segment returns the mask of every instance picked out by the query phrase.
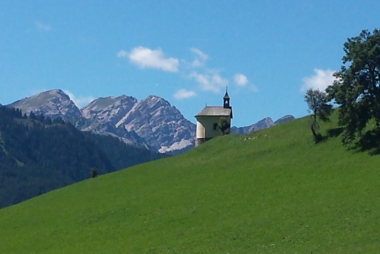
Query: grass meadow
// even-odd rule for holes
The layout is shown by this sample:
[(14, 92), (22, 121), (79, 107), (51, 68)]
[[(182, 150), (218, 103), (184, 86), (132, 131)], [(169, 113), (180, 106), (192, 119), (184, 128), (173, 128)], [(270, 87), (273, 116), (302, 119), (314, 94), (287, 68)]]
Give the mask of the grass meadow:
[(326, 140), (315, 145), (308, 126), (309, 118), (305, 117), (247, 135), (230, 135), (216, 138), (184, 154), (147, 163), (78, 183), (0, 210), (0, 253), (203, 253), (378, 253), (380, 249), (380, 155), (372, 155), (367, 151), (362, 152), (342, 146), (335, 122), (321, 124), (321, 132)]

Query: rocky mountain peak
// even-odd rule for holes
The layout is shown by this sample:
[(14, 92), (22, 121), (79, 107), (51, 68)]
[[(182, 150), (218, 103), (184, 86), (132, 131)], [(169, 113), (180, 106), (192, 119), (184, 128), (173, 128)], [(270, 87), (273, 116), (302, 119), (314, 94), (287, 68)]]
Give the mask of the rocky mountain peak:
[(153, 95), (151, 95), (144, 99), (139, 103), (140, 105), (140, 107), (148, 108), (152, 110), (154, 110), (161, 107), (172, 107), (170, 103), (164, 99), (160, 97)]
[(275, 124), (271, 118), (270, 117), (266, 117), (255, 124), (256, 125), (256, 129), (262, 129), (270, 127), (274, 125), (275, 125)]
[(282, 117), (274, 122), (273, 121), (270, 117), (267, 117), (259, 121), (254, 124), (248, 126), (242, 127), (235, 127), (235, 126), (231, 128), (231, 132), (235, 134), (248, 134), (254, 131), (260, 130), (263, 129), (268, 128), (277, 124), (294, 119), (295, 118), (291, 115), (287, 115), (283, 117)]
[(181, 149), (190, 146), (194, 143), (195, 133), (195, 125), (185, 119), (181, 113), (167, 101), (160, 97), (152, 95), (138, 102), (136, 98), (124, 95), (116, 97), (112, 96), (98, 98), (80, 110), (75, 105), (70, 99), (62, 90), (57, 89), (43, 92), (31, 97), (23, 99), (8, 106), (19, 108), (25, 112), (30, 112), (41, 113), (52, 118), (59, 117), (74, 124), (79, 129), (83, 131), (90, 131), (99, 134), (117, 136), (125, 142), (131, 144), (141, 147), (145, 147), (163, 152)]
[(120, 137), (123, 132), (122, 138), (132, 139), (137, 142), (139, 137), (145, 141), (145, 145), (162, 152), (170, 151), (184, 148), (193, 144), (195, 133), (195, 125), (185, 119), (181, 113), (166, 100), (155, 95), (151, 95), (139, 102), (133, 97), (123, 95), (119, 97), (108, 97), (100, 98), (92, 102), (81, 110), (83, 115), (86, 120), (81, 123), (81, 129), (87, 131), (92, 131), (97, 133), (114, 134)]
[(36, 95), (19, 100), (7, 106), (18, 108), (21, 109), (23, 113), (29, 114), (31, 112), (38, 114), (43, 114), (52, 118), (60, 117), (67, 121), (73, 122), (77, 119), (82, 115), (80, 111), (74, 103), (66, 93), (59, 89), (55, 89), (40, 93)]
[(155, 95), (150, 95), (145, 99), (136, 104), (115, 126), (123, 126), (126, 130), (135, 132), (146, 140), (152, 146), (161, 152), (164, 152), (184, 148), (194, 143), (195, 133), (195, 125), (189, 121), (185, 119), (181, 113), (167, 101)]
[(295, 119), (295, 117), (291, 115), (287, 115), (285, 116), (284, 116), (275, 121), (275, 124), (277, 124), (288, 121)]
[(137, 100), (133, 97), (128, 96), (124, 95), (122, 95), (118, 97), (111, 96), (105, 97), (101, 97), (93, 101), (88, 105), (81, 109), (85, 114), (89, 111), (94, 112), (99, 112), (110, 106), (119, 106), (121, 105), (133, 103), (133, 104), (137, 103)]
[(133, 97), (122, 95), (123, 96), (115, 97), (111, 96), (107, 97), (99, 98), (91, 102), (90, 104), (83, 108), (81, 110), (83, 117), (87, 119), (91, 119), (95, 120), (99, 122), (108, 122), (114, 125), (126, 114), (136, 105), (137, 99)]

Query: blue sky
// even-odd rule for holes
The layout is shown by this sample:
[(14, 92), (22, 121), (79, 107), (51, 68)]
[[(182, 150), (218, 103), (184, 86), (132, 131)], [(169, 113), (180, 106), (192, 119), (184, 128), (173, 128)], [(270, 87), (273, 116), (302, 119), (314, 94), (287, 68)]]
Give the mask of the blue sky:
[(364, 29), (380, 28), (380, 2), (376, 0), (286, 0), (240, 0), (197, 0), (187, 1), (179, 0), (155, 1), (151, 0), (127, 1), (106, 0), (102, 1), (78, 0), (36, 0), (32, 1), (6, 0), (0, 2), (0, 104), (7, 104), (42, 91), (57, 88), (67, 91), (80, 108), (95, 98), (125, 94), (141, 100), (152, 94), (162, 97), (180, 110), (187, 119), (195, 123), (194, 116), (206, 105), (222, 105), (222, 99), (227, 85), (234, 112), (233, 125), (241, 127), (252, 124), (268, 116), (274, 120), (288, 113), (300, 118), (308, 114), (303, 96), (306, 88), (318, 88), (323, 89), (333, 81), (332, 73), (340, 68), (344, 42), (350, 37), (356, 36)]

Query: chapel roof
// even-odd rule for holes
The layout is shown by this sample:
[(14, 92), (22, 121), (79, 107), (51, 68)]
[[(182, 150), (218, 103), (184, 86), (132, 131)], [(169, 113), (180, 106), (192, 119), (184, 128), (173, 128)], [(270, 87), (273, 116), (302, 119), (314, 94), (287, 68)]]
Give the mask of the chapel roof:
[(198, 113), (195, 117), (200, 116), (218, 116), (227, 117), (231, 116), (232, 110), (231, 108), (225, 108), (221, 106), (206, 106), (202, 111)]
[(228, 94), (227, 89), (226, 92), (223, 98), (226, 99), (230, 99), (229, 95)]

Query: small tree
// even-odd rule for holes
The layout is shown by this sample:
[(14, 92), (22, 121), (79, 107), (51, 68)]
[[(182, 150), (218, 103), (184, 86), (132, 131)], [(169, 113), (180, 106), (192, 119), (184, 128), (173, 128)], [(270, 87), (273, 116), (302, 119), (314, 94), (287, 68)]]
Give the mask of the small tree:
[(91, 176), (91, 178), (93, 178), (97, 177), (98, 173), (98, 170), (95, 168), (91, 168), (90, 172)]
[(312, 120), (310, 126), (311, 131), (313, 135), (315, 143), (316, 143), (320, 142), (322, 138), (320, 134), (318, 133), (319, 125), (317, 120), (318, 118), (323, 121), (329, 121), (329, 117), (331, 113), (332, 109), (332, 106), (327, 103), (328, 102), (327, 98), (326, 93), (317, 89), (318, 90), (308, 89), (305, 95), (305, 101), (309, 107), (308, 111), (313, 114), (311, 116)]
[(221, 131), (223, 135), (229, 134), (230, 130), (230, 125), (227, 118), (226, 117), (222, 117), (221, 116), (220, 121), (218, 126)]

